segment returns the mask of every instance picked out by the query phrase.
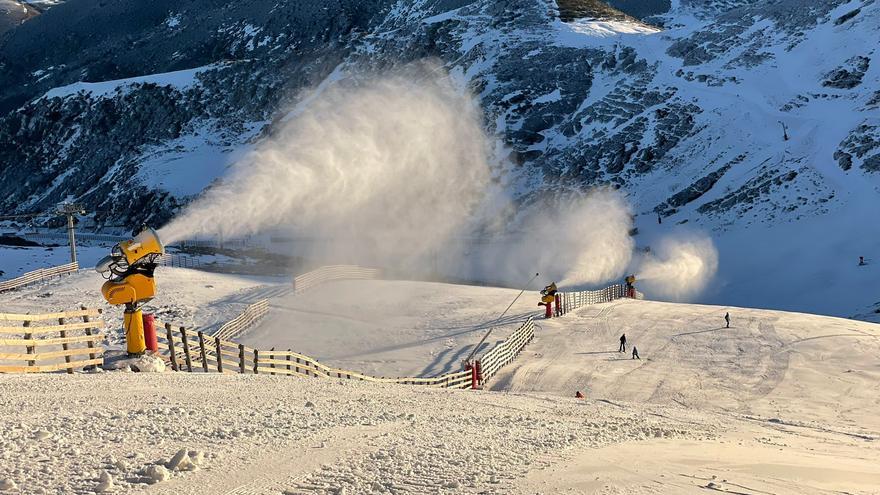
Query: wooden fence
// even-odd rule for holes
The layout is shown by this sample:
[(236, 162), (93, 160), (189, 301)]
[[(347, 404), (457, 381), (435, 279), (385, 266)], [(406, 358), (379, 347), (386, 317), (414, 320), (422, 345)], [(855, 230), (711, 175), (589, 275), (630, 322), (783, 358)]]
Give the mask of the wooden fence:
[(231, 339), (237, 336), (244, 330), (253, 325), (264, 317), (268, 313), (269, 307), (268, 299), (264, 299), (248, 306), (240, 315), (221, 326), (212, 336), (217, 338), (227, 340)]
[(78, 263), (71, 263), (49, 268), (38, 269), (27, 273), (19, 277), (0, 282), (0, 292), (18, 288), (53, 277), (76, 272), (79, 268)]
[(293, 279), (293, 285), (294, 293), (299, 294), (311, 288), (326, 282), (338, 280), (368, 280), (380, 278), (381, 274), (381, 270), (373, 268), (367, 268), (354, 265), (333, 265), (331, 266), (325, 266), (298, 276)]
[(105, 325), (100, 317), (101, 310), (82, 308), (81, 310), (47, 314), (8, 314), (0, 313), (0, 373), (13, 373), (46, 372), (65, 370), (69, 373), (73, 373), (75, 369), (96, 367), (103, 364), (103, 349), (99, 343), (104, 337), (99, 331)]
[(352, 371), (327, 366), (308, 356), (287, 350), (258, 350), (238, 343), (166, 323), (164, 327), (164, 333), (158, 331), (160, 353), (164, 355), (173, 370), (178, 371), (212, 373), (210, 372), (307, 376), (321, 378), (333, 378), (365, 381), (379, 383), (392, 383), (450, 388), (470, 388), (472, 381), (470, 371), (451, 373), (435, 377), (375, 377)]
[(481, 381), (485, 382), (493, 376), (504, 366), (508, 364), (516, 358), (522, 350), (534, 337), (534, 326), (533, 317), (529, 317), (520, 327), (503, 342), (497, 345), (478, 359)]

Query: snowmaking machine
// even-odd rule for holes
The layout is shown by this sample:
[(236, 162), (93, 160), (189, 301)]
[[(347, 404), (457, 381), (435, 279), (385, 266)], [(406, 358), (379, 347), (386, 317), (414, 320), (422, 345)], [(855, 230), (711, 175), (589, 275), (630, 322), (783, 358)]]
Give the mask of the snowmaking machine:
[(635, 291), (636, 293), (635, 288), (636, 278), (634, 274), (625, 277), (625, 297), (636, 299)]
[(553, 282), (549, 285), (544, 287), (544, 288), (540, 293), (542, 297), (540, 303), (539, 301), (538, 306), (545, 306), (545, 318), (552, 318), (552, 305), (556, 300), (556, 295), (558, 291), (556, 283)]
[(102, 286), (102, 295), (111, 305), (125, 305), (124, 316), (124, 327), (128, 355), (140, 355), (146, 351), (143, 317), (140, 305), (151, 300), (156, 292), (154, 273), (158, 259), (165, 253), (164, 246), (153, 228), (145, 228), (132, 239), (118, 243), (111, 249), (111, 254), (98, 262), (95, 269), (108, 279)]

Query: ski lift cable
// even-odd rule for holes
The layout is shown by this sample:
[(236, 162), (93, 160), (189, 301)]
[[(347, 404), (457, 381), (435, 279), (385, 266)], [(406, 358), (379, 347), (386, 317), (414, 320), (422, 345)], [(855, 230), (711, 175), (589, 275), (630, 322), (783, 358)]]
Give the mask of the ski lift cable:
[(469, 363), (500, 321), (528, 288), (528, 286), (540, 275), (537, 272), (523, 287), (519, 293), (508, 306), (490, 326), (488, 331), (474, 348), (466, 359), (465, 362)]

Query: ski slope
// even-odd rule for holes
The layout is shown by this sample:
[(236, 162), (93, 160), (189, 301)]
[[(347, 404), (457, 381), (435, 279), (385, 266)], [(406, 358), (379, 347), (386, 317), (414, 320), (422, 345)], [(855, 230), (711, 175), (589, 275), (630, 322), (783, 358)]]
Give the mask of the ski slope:
[[(311, 356), (329, 365), (379, 376), (431, 376), (462, 369), (462, 363), (499, 316), (518, 294), (519, 290), (412, 281), (360, 280), (326, 283), (298, 295), (286, 292), (270, 300), (270, 314), (266, 319), (237, 339), (246, 345), (257, 348), (291, 349)], [(504, 317), (481, 348), (481, 353), (503, 339), (529, 316), (538, 314), (537, 302), (539, 297), (534, 290), (525, 293)]]
[[(880, 423), (875, 413), (880, 403), (880, 325), (777, 311), (624, 300), (581, 308), (561, 318), (540, 321), (535, 340), (482, 391), (455, 391), (283, 376), (105, 373), (94, 375), (0, 376), (0, 416), (15, 419), (0, 424), (0, 487), (14, 487), (10, 493), (94, 493), (109, 485), (113, 493), (337, 494), (342, 493), (575, 493), (636, 494), (716, 492), (793, 494), (876, 493), (880, 482)], [(259, 298), (270, 297), (270, 317), (239, 340), (262, 348), (289, 346), (335, 364), (378, 374), (419, 370), (431, 373), (457, 365), (483, 334), (487, 324), (518, 292), (507, 289), (385, 280), (333, 282), (294, 297), (284, 281), (163, 268), (157, 273), (160, 291), (153, 308), (202, 328)], [(98, 302), (100, 276), (85, 272), (0, 295), (1, 310), (36, 311)], [(535, 312), (535, 291), (526, 292), (488, 342), (500, 340), (522, 316)], [(615, 351), (621, 331), (640, 349), (640, 362)], [(180, 450), (191, 452), (195, 467), (162, 471)], [(724, 312), (731, 311), (733, 328), (722, 329)], [(585, 391), (586, 399), (574, 399), (574, 390)]]
[[(589, 397), (641, 403), (678, 404), (689, 408), (734, 412), (738, 414), (794, 421), (847, 431), (853, 435), (876, 436), (880, 429), (880, 418), (875, 414), (880, 406), (880, 325), (822, 316), (753, 309), (624, 300), (589, 306), (560, 318), (541, 322), (534, 340), (515, 362), (501, 371), (489, 384), (490, 390), (520, 393), (541, 393), (570, 396), (580, 389)], [(627, 353), (618, 353), (618, 338), (624, 332), (627, 337)], [(641, 360), (632, 360), (631, 345), (637, 346)], [(729, 310), (732, 326), (727, 330), (723, 317)]]

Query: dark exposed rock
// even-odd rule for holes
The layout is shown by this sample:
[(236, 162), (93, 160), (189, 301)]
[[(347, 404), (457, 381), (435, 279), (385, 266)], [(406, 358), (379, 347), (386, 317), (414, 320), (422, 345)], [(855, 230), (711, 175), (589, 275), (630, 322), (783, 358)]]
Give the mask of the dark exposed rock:
[(39, 246), (40, 244), (36, 242), (16, 236), (8, 235), (0, 235), (0, 245), (9, 246), (17, 246), (28, 247)]
[(781, 171), (775, 168), (771, 168), (763, 171), (757, 176), (747, 182), (740, 188), (716, 200), (701, 205), (696, 211), (703, 214), (722, 213), (740, 205), (755, 203), (761, 198), (769, 195), (776, 188), (794, 180), (798, 175), (798, 171)]
[(839, 17), (834, 21), (835, 25), (840, 25), (852, 19), (860, 13), (862, 9), (857, 8)]
[(667, 13), (671, 7), (671, 0), (607, 0), (608, 4), (617, 9), (639, 19), (649, 19), (655, 16)]
[(851, 89), (861, 84), (862, 80), (870, 65), (870, 58), (859, 56), (848, 59), (845, 65), (827, 74), (821, 85), (840, 89)]
[(673, 195), (662, 204), (657, 206), (654, 210), (660, 214), (667, 216), (674, 213), (681, 207), (694, 201), (702, 196), (710, 190), (723, 176), (733, 165), (740, 163), (746, 158), (746, 155), (740, 155), (718, 169), (702, 177), (684, 189)]
[(841, 142), (838, 150), (834, 153), (834, 157), (844, 170), (849, 170), (857, 161), (861, 162), (860, 168), (869, 172), (880, 172), (880, 127), (866, 123), (859, 126), (850, 133), (848, 137)]
[(607, 2), (599, 0), (557, 0), (559, 11), (560, 19), (567, 22), (581, 18), (606, 19), (617, 20), (625, 20), (629, 18), (627, 15), (620, 11), (611, 7)]
[(32, 5), (18, 0), (0, 0), (0, 37), (8, 31), (17, 27), (26, 21), (40, 14), (40, 11)]
[(837, 150), (834, 154), (834, 159), (838, 161), (839, 166), (845, 171), (851, 170), (852, 166), (852, 155), (843, 151)]

